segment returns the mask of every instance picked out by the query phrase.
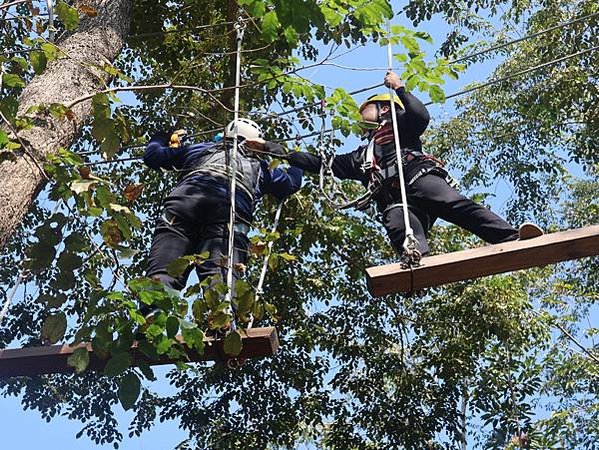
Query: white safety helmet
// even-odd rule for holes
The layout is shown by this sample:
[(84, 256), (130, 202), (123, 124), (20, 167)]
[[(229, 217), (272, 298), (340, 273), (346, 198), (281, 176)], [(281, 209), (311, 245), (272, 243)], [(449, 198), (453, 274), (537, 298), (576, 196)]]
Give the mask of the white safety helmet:
[[(245, 118), (239, 118), (237, 121), (237, 134), (239, 138), (250, 139), (262, 138), (263, 135), (261, 127), (253, 121)], [(233, 138), (235, 134), (235, 121), (231, 121), (227, 126), (225, 130), (225, 137), (229, 138)]]

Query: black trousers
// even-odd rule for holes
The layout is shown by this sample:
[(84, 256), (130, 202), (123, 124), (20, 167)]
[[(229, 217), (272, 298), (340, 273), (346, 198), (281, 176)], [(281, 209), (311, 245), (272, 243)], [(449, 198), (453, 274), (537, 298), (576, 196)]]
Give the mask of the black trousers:
[[(424, 256), (430, 252), (427, 240), (428, 233), (435, 219), (440, 218), (463, 228), (475, 234), (488, 243), (499, 243), (518, 239), (518, 230), (511, 226), (504, 220), (486, 208), (474, 202), (461, 194), (447, 183), (446, 179), (434, 173), (428, 173), (407, 186), (407, 192), (409, 208), (409, 221), (418, 242), (418, 249)], [(383, 213), (383, 224), (394, 247), (399, 254), (403, 254), (403, 244), (405, 237), (405, 231), (403, 213), (403, 208), (398, 205), (386, 209)], [(399, 196), (399, 190), (392, 195), (395, 197)]]
[[(228, 239), (228, 224), (223, 222), (202, 224), (199, 220), (193, 223), (185, 222), (167, 211), (159, 220), (155, 231), (150, 252), (147, 276), (161, 280), (166, 286), (181, 291), (185, 286), (188, 278), (193, 267), (191, 265), (188, 270), (179, 277), (174, 277), (168, 274), (167, 267), (174, 260), (185, 255), (209, 253), (208, 259), (195, 268), (200, 281), (214, 275), (219, 275), (222, 281), (226, 281), (227, 267)], [(233, 267), (238, 267), (237, 264), (245, 264), (247, 260), (249, 241), (245, 233), (235, 232), (234, 242)], [(239, 279), (242, 275), (239, 270), (234, 269), (233, 274), (234, 280)]]

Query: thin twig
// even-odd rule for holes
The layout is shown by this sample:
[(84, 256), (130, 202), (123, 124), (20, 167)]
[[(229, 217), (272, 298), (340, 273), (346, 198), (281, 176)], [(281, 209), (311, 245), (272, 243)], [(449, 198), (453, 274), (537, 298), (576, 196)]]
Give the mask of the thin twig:
[(15, 1), (7, 3), (0, 4), (0, 10), (2, 9), (6, 9), (12, 6), (28, 2), (30, 0), (15, 0)]
[(555, 326), (571, 341), (578, 347), (587, 355), (597, 363), (599, 363), (599, 359), (594, 353), (589, 350), (578, 341), (566, 328), (556, 321)]
[(17, 139), (21, 145), (23, 152), (32, 160), (34, 164), (46, 180), (49, 181), (50, 179), (41, 166), (37, 160), (33, 155), (28, 149), (28, 145), (25, 142), (18, 134), (16, 130), (0, 110), (0, 117), (12, 133)]

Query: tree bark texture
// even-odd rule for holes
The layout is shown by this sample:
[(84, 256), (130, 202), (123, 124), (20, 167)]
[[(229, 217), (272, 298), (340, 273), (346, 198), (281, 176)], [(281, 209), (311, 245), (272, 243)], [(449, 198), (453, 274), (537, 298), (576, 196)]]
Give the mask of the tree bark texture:
[[(97, 67), (113, 62), (123, 47), (130, 25), (132, 4), (131, 0), (97, 0), (85, 2), (97, 7), (98, 16), (82, 18), (79, 28), (56, 44), (67, 55), (51, 62), (43, 73), (34, 77), (24, 90), (19, 101), (18, 116), (24, 116), (31, 106), (59, 103), (65, 104), (76, 98), (99, 91), (109, 82), (109, 75)], [(19, 136), (27, 145), (27, 152), (19, 153), (15, 161), (7, 160), (0, 163), (0, 248), (4, 246), (18, 226), (47, 180), (39, 167), (48, 155), (54, 154), (61, 148), (67, 148), (76, 138), (81, 127), (92, 111), (91, 99), (73, 106), (75, 117), (56, 119), (47, 114), (35, 115), (35, 127), (20, 131)], [(33, 157), (40, 164), (35, 164)]]

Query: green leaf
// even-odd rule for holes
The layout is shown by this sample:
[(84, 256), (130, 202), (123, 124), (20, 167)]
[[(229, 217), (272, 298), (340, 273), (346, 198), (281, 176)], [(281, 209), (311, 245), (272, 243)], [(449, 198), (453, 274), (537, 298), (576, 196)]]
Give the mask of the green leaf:
[(3, 73), (3, 85), (9, 87), (21, 87), (21, 88), (26, 86), (26, 84), (23, 79), (19, 76), (15, 74), (9, 74), (5, 73), (4, 75)]
[(179, 320), (177, 317), (173, 316), (169, 316), (167, 319), (166, 326), (167, 337), (170, 338), (174, 338), (179, 330)]
[(104, 185), (100, 184), (96, 187), (95, 194), (96, 198), (99, 205), (104, 208), (108, 208), (113, 200), (114, 200), (114, 196), (110, 190)]
[(28, 68), (28, 64), (26, 59), (22, 57), (15, 57), (11, 58), (12, 61), (17, 63), (22, 71), (26, 71)]
[(290, 46), (294, 48), (297, 46), (298, 40), (298, 35), (295, 29), (291, 26), (287, 26), (284, 31), (284, 35), (286, 39)]
[(73, 253), (67, 252), (62, 252), (60, 256), (57, 261), (57, 265), (61, 271), (73, 271), (81, 266), (83, 262), (82, 258), (78, 255)]
[(63, 293), (59, 293), (55, 295), (45, 294), (40, 295), (36, 301), (37, 303), (46, 304), (50, 308), (58, 308), (64, 304), (67, 300), (67, 296)]
[(63, 312), (59, 312), (59, 313), (49, 316), (45, 321), (42, 327), (41, 334), (42, 339), (52, 344), (56, 343), (61, 340), (64, 336), (66, 331), (67, 325), (66, 317)]
[(431, 44), (433, 43), (433, 39), (432, 38), (428, 33), (420, 31), (418, 31), (414, 33), (414, 36), (419, 39), (423, 40)]
[(7, 133), (3, 130), (0, 130), (0, 148), (2, 148), (6, 146), (10, 141), (10, 140)]
[(241, 353), (242, 347), (242, 340), (241, 336), (236, 329), (235, 331), (231, 332), (225, 337), (224, 342), (224, 352), (228, 355), (237, 356)]
[(118, 224), (115, 220), (111, 219), (103, 222), (100, 228), (101, 234), (106, 244), (112, 247), (117, 246), (124, 239)]
[(262, 25), (262, 34), (264, 38), (267, 42), (273, 42), (277, 36), (280, 25), (276, 12), (273, 9), (264, 15)]
[(189, 267), (191, 265), (191, 261), (188, 259), (183, 257), (174, 260), (167, 265), (167, 271), (170, 276), (174, 277), (178, 277), (182, 275)]
[(158, 354), (159, 355), (163, 355), (169, 351), (173, 343), (173, 341), (167, 337), (163, 335), (159, 335), (157, 341), (156, 346), (156, 350)]
[(49, 111), (51, 115), (55, 118), (60, 119), (71, 116), (72, 118), (74, 113), (70, 110), (64, 105), (59, 103), (53, 103), (49, 105)]
[(138, 377), (134, 372), (130, 372), (125, 376), (121, 379), (118, 392), (118, 396), (122, 406), (125, 410), (129, 410), (134, 406), (136, 402), (139, 397), (141, 390), (141, 385), (140, 381)]
[(138, 361), (137, 365), (140, 370), (145, 377), (147, 379), (151, 381), (156, 381), (156, 378), (152, 368), (150, 366), (148, 362), (143, 360), (139, 360), (141, 361)]
[(90, 359), (88, 351), (86, 347), (82, 347), (77, 349), (68, 357), (67, 362), (68, 365), (75, 368), (75, 372), (78, 374), (82, 373), (88, 366)]
[(331, 28), (335, 28), (341, 23), (343, 19), (343, 15), (339, 13), (334, 9), (328, 6), (323, 2), (320, 6), (321, 11), (326, 21)]
[(56, 12), (58, 16), (61, 21), (69, 31), (73, 31), (78, 27), (79, 23), (79, 15), (77, 9), (70, 6), (63, 1), (59, 1), (56, 5)]
[(436, 103), (444, 103), (445, 101), (445, 94), (443, 90), (443, 89), (436, 85), (431, 85), (429, 88), (429, 93), (432, 101)]
[(19, 104), (16, 98), (12, 97), (8, 97), (0, 100), (0, 110), (7, 118), (13, 124), (17, 113)]
[(291, 262), (297, 260), (297, 257), (288, 253), (278, 253), (279, 257), (288, 262)]
[(204, 335), (202, 331), (197, 328), (182, 328), (182, 335), (185, 342), (189, 348), (194, 348), (201, 356), (204, 352)]
[(41, 45), (42, 52), (43, 51), (47, 61), (51, 61), (57, 59), (62, 53), (58, 48), (58, 47), (51, 43), (45, 43)]
[(104, 369), (104, 374), (111, 377), (118, 375), (122, 373), (130, 367), (132, 363), (131, 355), (127, 352), (123, 352), (121, 353), (115, 353), (112, 357), (107, 363)]
[(209, 314), (208, 319), (209, 327), (212, 329), (220, 329), (230, 325), (232, 319), (230, 315), (221, 311)]
[(44, 240), (40, 242), (31, 245), (26, 252), (30, 260), (27, 265), (30, 268), (35, 272), (40, 272), (51, 265), (54, 260), (56, 253), (56, 249), (51, 243)]
[(156, 351), (155, 347), (149, 342), (145, 340), (141, 342), (140, 342), (138, 346), (138, 349), (146, 356), (151, 360), (157, 360), (159, 356)]
[(101, 151), (104, 158), (108, 159), (114, 156), (119, 149), (121, 144), (118, 136), (116, 132), (107, 136), (102, 142), (100, 146)]
[(71, 271), (62, 271), (50, 282), (50, 286), (58, 290), (64, 291), (68, 291), (76, 286), (76, 279), (74, 273)]
[(114, 219), (117, 224), (120, 231), (125, 240), (127, 240), (131, 239), (132, 235), (131, 227), (125, 217), (121, 214), (116, 213), (118, 214), (113, 214)]
[(259, 18), (265, 14), (266, 10), (266, 2), (262, 1), (250, 0), (239, 0), (239, 5), (243, 5), (246, 10), (250, 14), (254, 17)]

